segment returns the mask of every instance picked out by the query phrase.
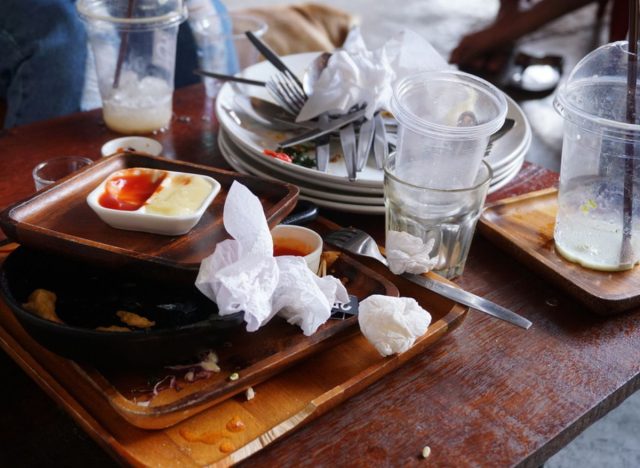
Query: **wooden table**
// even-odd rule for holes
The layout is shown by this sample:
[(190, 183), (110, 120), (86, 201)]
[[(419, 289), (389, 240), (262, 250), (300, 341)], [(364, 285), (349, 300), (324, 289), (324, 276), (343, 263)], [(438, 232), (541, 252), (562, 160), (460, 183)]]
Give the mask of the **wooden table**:
[[(245, 462), (254, 466), (305, 465), (399, 465), (419, 463), (422, 447), (430, 445), (432, 466), (505, 465), (539, 466), (583, 430), (620, 403), (640, 386), (640, 315), (633, 312), (607, 319), (594, 317), (571, 298), (495, 248), (484, 239), (476, 235), (464, 275), (457, 282), (465, 288), (512, 309), (533, 321), (534, 325), (528, 332), (472, 310), (463, 326), (412, 361), (301, 430), (260, 452)], [(0, 439), (0, 465), (39, 466), (57, 461), (67, 466), (109, 466), (112, 462), (4, 353), (0, 353), (0, 373), (2, 380)], [(115, 136), (102, 124), (99, 112), (90, 112), (48, 121), (4, 132), (0, 137), (0, 208), (33, 193), (31, 170), (37, 162), (54, 156), (76, 154), (98, 158), (101, 144)], [(216, 144), (217, 126), (210, 101), (206, 101), (200, 86), (177, 91), (175, 98), (175, 117), (170, 131), (156, 137), (163, 143), (166, 155), (205, 164), (223, 166)], [(556, 175), (531, 164), (526, 166), (516, 180), (492, 199), (541, 188), (554, 184)], [(340, 223), (358, 225), (380, 236), (383, 226), (382, 216), (354, 216), (326, 211), (322, 214)]]

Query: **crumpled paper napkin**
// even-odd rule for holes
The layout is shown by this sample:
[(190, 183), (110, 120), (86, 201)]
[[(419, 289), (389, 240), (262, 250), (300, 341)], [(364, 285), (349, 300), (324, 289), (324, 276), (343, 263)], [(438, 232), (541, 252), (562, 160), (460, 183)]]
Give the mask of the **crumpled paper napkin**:
[(349, 302), (347, 291), (337, 278), (330, 276), (320, 278), (309, 270), (303, 258), (290, 256), (273, 257), (273, 240), (259, 199), (244, 185), (234, 181), (229, 191), (224, 208), (224, 226), (232, 238), (219, 243), (212, 255), (203, 260), (196, 281), (196, 287), (206, 296), (217, 303), (221, 316), (242, 312), (249, 332), (255, 331), (265, 324), (277, 313), (293, 324), (299, 325), (307, 336), (313, 334), (317, 328), (329, 319), (334, 302)]
[(361, 331), (370, 343), (379, 351), (382, 356), (405, 352), (413, 345), (416, 340), (426, 332), (431, 322), (431, 315), (417, 303), (416, 299), (403, 297), (398, 298), (380, 295), (372, 295), (360, 303), (358, 319)]
[(385, 238), (385, 251), (389, 269), (396, 275), (404, 273), (422, 274), (429, 271), (437, 265), (438, 260), (437, 255), (431, 258), (430, 254), (435, 244), (435, 239), (430, 239), (425, 243), (418, 237), (402, 231), (387, 230)]
[(349, 34), (342, 48), (334, 52), (326, 67), (314, 85), (313, 93), (306, 102), (298, 116), (296, 121), (306, 121), (326, 112), (341, 114), (347, 113), (353, 106), (367, 103), (366, 116), (369, 120), (378, 109), (388, 109), (394, 82), (409, 75), (422, 71), (435, 71), (451, 68), (429, 42), (411, 30), (404, 30), (392, 38), (380, 48), (373, 50), (368, 50), (359, 29), (354, 27)]

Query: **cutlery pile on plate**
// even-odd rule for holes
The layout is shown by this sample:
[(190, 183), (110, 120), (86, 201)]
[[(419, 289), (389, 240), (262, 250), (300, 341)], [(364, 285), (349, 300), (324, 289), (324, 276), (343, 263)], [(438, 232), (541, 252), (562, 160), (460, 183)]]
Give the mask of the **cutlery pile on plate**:
[[(365, 117), (366, 103), (352, 108), (344, 115), (333, 115), (323, 114), (316, 118), (299, 124), (294, 120), (299, 114), (313, 90), (314, 85), (329, 61), (331, 54), (325, 53), (318, 55), (310, 64), (301, 81), (277, 55), (260, 39), (248, 30), (246, 36), (261, 54), (277, 69), (277, 73), (271, 75), (265, 83), (254, 80), (241, 79), (245, 84), (264, 85), (274, 100), (279, 104), (280, 110), (271, 111), (277, 117), (271, 121), (284, 120), (292, 127), (299, 125), (309, 130), (299, 135), (280, 142), (280, 148), (287, 148), (309, 142), (316, 143), (316, 168), (325, 173), (328, 167), (331, 135), (339, 135), (345, 166), (350, 181), (355, 181), (358, 173), (362, 171), (373, 149), (376, 167), (381, 170), (389, 151), (384, 121), (378, 111), (370, 120)], [(256, 106), (255, 100), (252, 105)]]

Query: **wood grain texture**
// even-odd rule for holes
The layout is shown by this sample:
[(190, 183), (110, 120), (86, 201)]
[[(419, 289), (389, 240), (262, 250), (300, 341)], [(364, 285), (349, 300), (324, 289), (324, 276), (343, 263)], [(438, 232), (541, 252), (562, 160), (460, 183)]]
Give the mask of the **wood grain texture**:
[(479, 221), (478, 228), (488, 238), (499, 247), (505, 250), (567, 291), (593, 311), (603, 315), (617, 314), (640, 305), (640, 272), (638, 268), (620, 272), (607, 272), (587, 269), (565, 259), (556, 251), (553, 237), (557, 207), (557, 189), (547, 189), (508, 199), (495, 203), (484, 211)]
[[(298, 431), (260, 451), (245, 462), (253, 466), (379, 466), (418, 465), (422, 448), (428, 444), (432, 450), (429, 463), (435, 466), (510, 466), (539, 467), (544, 461), (640, 387), (640, 316), (636, 310), (604, 319), (588, 312), (579, 302), (480, 236), (475, 236), (464, 273), (456, 284), (514, 310), (534, 322), (532, 329), (524, 331), (472, 310), (463, 326), (393, 372)], [(5, 358), (0, 364), (13, 398), (0, 400), (0, 408), (8, 422), (0, 428), (0, 456), (5, 456), (7, 466), (23, 465), (27, 459), (33, 467), (49, 463), (53, 453), (69, 466), (86, 467), (88, 459), (106, 465), (110, 462), (68, 422), (46, 395), (35, 389), (30, 379)], [(0, 184), (0, 207), (8, 205), (33, 193), (30, 171), (43, 158), (75, 153), (98, 159), (100, 146), (114, 136), (102, 125), (99, 110), (22, 127), (0, 135), (0, 153), (4, 164)], [(175, 116), (191, 119), (174, 120), (170, 131), (158, 136), (168, 154), (199, 163), (225, 167), (216, 148), (216, 124), (211, 101), (206, 101), (202, 87), (177, 90), (174, 101)], [(525, 165), (518, 177), (500, 192), (515, 195), (557, 184), (557, 175), (538, 167)], [(384, 217), (346, 214), (322, 210), (323, 215), (343, 225), (355, 225), (375, 233), (379, 242), (384, 228)], [(60, 441), (60, 431), (66, 431), (64, 443), (42, 446), (43, 440)], [(533, 134), (537, 151), (548, 151)], [(84, 427), (78, 411), (70, 413)], [(33, 421), (39, 421), (34, 434)]]

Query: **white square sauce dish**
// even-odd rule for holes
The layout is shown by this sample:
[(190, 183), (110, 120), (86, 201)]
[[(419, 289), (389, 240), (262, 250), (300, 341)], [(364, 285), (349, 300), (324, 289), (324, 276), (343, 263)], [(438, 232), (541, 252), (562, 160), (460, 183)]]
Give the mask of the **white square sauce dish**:
[(87, 196), (87, 203), (104, 222), (115, 228), (127, 230), (139, 231), (172, 236), (186, 234), (196, 225), (221, 188), (221, 184), (211, 177), (202, 175), (146, 168), (137, 167), (119, 170), (111, 174)]

